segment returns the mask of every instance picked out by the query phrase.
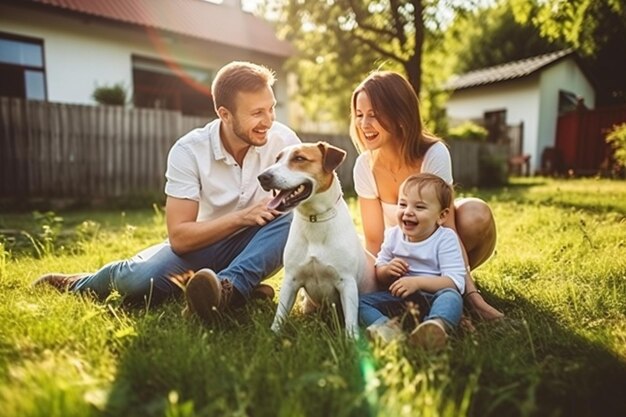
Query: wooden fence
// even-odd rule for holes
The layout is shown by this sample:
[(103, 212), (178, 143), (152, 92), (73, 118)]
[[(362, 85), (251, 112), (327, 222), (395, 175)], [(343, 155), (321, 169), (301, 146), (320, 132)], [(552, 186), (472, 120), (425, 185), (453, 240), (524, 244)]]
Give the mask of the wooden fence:
[(84, 106), (0, 98), (0, 196), (26, 198), (38, 197), (87, 199), (104, 198), (150, 192), (163, 189), (167, 153), (172, 144), (185, 132), (207, 122), (203, 119), (184, 117), (178, 112), (155, 110), (129, 109), (113, 106)]
[[(97, 200), (115, 197), (163, 193), (167, 154), (173, 143), (186, 132), (207, 122), (204, 118), (188, 117), (172, 111), (145, 109), (128, 109), (112, 106), (86, 106), (0, 98), (0, 198), (30, 199), (35, 198)], [(464, 142), (450, 144), (456, 182), (465, 187), (476, 185), (479, 179), (478, 159), (484, 145)], [(353, 188), (352, 169), (357, 153), (347, 135), (324, 135), (301, 133), (302, 141), (324, 140), (348, 151), (348, 156), (338, 173), (345, 190)]]

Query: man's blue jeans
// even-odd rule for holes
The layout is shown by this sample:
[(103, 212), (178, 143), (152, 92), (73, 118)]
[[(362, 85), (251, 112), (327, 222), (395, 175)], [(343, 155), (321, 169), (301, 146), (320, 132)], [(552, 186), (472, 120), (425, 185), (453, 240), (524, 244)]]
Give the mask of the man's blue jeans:
[[(457, 290), (449, 288), (444, 288), (435, 293), (419, 292), (430, 306), (430, 308), (426, 313), (424, 320), (439, 318), (452, 328), (456, 328), (460, 322), (463, 306), (463, 300), (461, 295)], [(373, 324), (382, 324), (390, 319), (382, 311), (397, 311), (399, 307), (403, 307), (407, 300), (394, 296), (388, 291), (379, 291), (360, 295), (359, 308), (359, 320), (361, 324), (366, 327)]]
[(167, 241), (146, 249), (130, 259), (109, 263), (93, 274), (79, 280), (70, 289), (75, 292), (91, 292), (103, 300), (115, 289), (127, 300), (136, 302), (149, 299), (153, 303), (159, 302), (172, 295), (180, 293), (180, 288), (169, 280), (171, 276), (206, 268), (214, 270), (220, 280), (228, 279), (245, 299), (248, 299), (252, 291), (261, 281), (277, 272), (283, 266), (283, 253), (293, 215), (289, 213), (276, 218), (265, 226), (249, 227), (234, 235), (201, 249), (182, 255), (175, 254)]

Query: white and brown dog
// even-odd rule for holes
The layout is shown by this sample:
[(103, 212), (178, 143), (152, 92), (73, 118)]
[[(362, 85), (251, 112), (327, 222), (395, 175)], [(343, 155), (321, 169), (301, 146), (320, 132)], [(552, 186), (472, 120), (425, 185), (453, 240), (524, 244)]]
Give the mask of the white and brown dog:
[(346, 152), (324, 142), (289, 146), (278, 155), (276, 163), (264, 170), (257, 178), (264, 190), (278, 190), (278, 195), (269, 203), (269, 207), (282, 211), (287, 211), (295, 207), (295, 211), (284, 253), (284, 278), (279, 296), (278, 308), (271, 329), (277, 333), (293, 306), (299, 289), (303, 287), (309, 299), (318, 306), (327, 303), (341, 304), (347, 333), (353, 337), (358, 337), (358, 294), (376, 290), (375, 278), (365, 275), (366, 254), (355, 228), (338, 179), (335, 170), (345, 159)]

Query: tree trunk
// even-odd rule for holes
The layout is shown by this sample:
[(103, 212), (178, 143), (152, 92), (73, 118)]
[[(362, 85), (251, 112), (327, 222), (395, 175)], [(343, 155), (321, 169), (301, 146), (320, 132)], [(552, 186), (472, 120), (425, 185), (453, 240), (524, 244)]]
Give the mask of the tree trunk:
[(424, 37), (424, 32), (423, 7), (422, 0), (413, 0), (415, 29), (414, 40), (414, 50), (412, 56), (405, 62), (405, 70), (409, 81), (418, 96), (419, 96), (421, 89), (421, 80), (422, 68), (421, 68)]

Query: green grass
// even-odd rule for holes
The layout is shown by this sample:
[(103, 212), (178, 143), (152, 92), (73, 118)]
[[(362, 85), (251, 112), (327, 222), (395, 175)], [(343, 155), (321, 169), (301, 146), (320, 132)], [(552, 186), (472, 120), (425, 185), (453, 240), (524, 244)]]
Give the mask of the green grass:
[[(376, 416), (626, 416), (626, 182), (603, 180), (558, 180), (537, 178), (517, 180), (507, 188), (468, 192), (488, 200), (497, 220), (499, 236), (495, 257), (473, 273), (488, 300), (506, 313), (507, 318), (498, 323), (476, 323), (477, 331), (454, 340), (446, 354), (432, 357), (402, 345), (381, 346), (346, 340), (335, 324), (294, 312), (284, 334), (276, 338), (269, 329), (276, 303), (255, 303), (211, 328), (180, 318), (181, 300), (150, 308), (126, 309), (115, 296), (102, 303), (45, 289), (31, 289), (30, 281), (49, 271), (75, 272), (95, 269), (110, 261), (130, 256), (165, 237), (162, 210), (66, 212), (39, 215), (0, 212), (0, 228), (6, 232), (0, 243), (0, 414), (6, 416)], [(281, 274), (269, 280), (278, 289)]]

